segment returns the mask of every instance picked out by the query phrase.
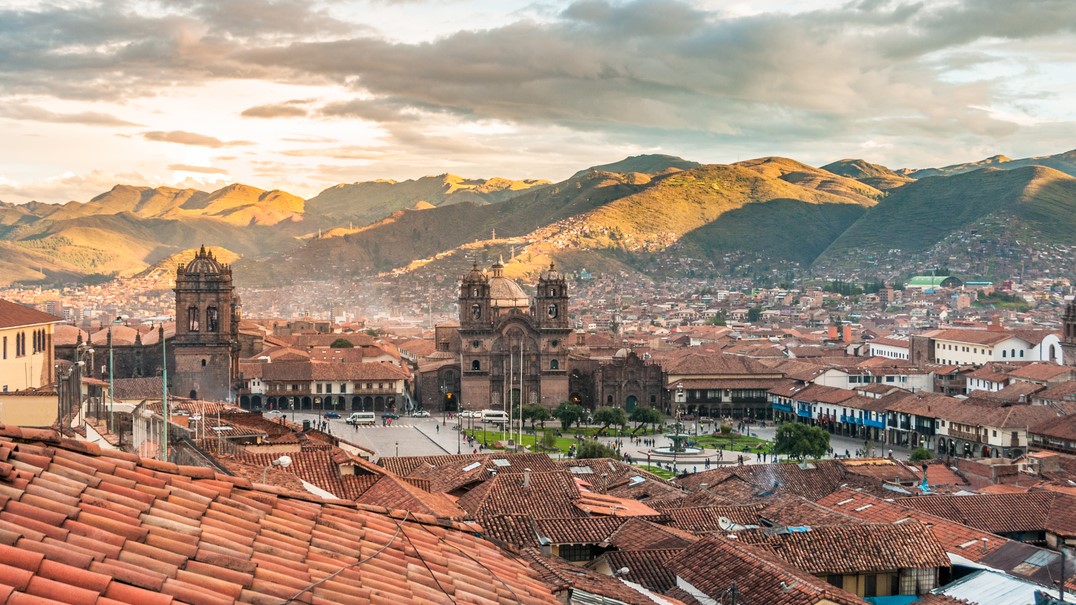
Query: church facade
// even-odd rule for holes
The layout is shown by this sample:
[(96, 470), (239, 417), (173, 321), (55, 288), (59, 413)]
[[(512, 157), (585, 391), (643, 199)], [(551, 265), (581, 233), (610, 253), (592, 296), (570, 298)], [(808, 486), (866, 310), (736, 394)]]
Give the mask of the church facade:
[(176, 313), (176, 330), (174, 339), (170, 344), (175, 371), (169, 377), (169, 391), (175, 395), (197, 399), (221, 401), (232, 401), (233, 388), (238, 376), (239, 347), (238, 328), (241, 311), (240, 300), (233, 287), (231, 267), (217, 261), (213, 254), (203, 247), (189, 264), (177, 268), (175, 291)]
[(458, 405), (464, 409), (508, 409), (506, 404), (541, 405), (552, 409), (568, 398), (568, 353), (571, 330), (568, 315), (568, 295), (566, 279), (552, 264), (538, 279), (535, 296), (532, 300), (517, 283), (503, 275), (503, 265), (497, 262), (487, 272), (475, 266), (461, 279), (459, 299), (458, 356)]

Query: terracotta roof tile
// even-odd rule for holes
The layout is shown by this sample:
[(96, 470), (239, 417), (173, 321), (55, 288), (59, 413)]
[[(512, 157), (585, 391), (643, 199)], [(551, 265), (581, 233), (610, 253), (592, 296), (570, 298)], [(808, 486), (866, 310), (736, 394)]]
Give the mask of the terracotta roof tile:
[[(337, 502), (329, 503), (308, 494), (252, 488), (209, 472), (122, 456), (95, 455), (91, 448), (42, 447), (16, 441), (1, 454), (26, 468), (9, 470), (0, 482), (0, 539), (20, 556), (0, 558), (39, 568), (34, 571), (0, 566), (0, 583), (11, 586), (9, 602), (38, 596), (73, 602), (165, 605), (175, 600), (191, 603), (229, 603), (239, 599), (287, 599), (299, 594), (300, 602), (418, 602), (519, 603), (552, 605), (557, 601), (533, 572), (474, 535), (482, 529), (438, 517)], [(578, 493), (568, 476), (559, 482), (561, 495)], [(570, 500), (561, 499), (551, 509), (570, 507)], [(312, 587), (314, 581), (339, 572), (333, 579)]]

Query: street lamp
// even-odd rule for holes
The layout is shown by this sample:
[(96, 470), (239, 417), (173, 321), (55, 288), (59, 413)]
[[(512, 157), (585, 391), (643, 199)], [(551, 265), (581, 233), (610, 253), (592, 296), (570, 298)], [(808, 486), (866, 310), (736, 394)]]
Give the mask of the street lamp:
[(289, 397), (289, 408), (291, 412), (291, 418), (293, 425), (295, 422), (295, 402), (294, 397)]
[(274, 460), (267, 466), (263, 470), (262, 481), (263, 485), (266, 481), (268, 470), (273, 467), (276, 466), (283, 468), (289, 467), (292, 461), (290, 457), (286, 455), (283, 455)]
[(108, 337), (109, 353), (109, 415), (108, 428), (109, 432), (114, 432), (114, 367), (113, 344), (113, 327), (122, 321), (120, 317), (113, 318), (112, 324), (109, 327)]
[(399, 443), (397, 440), (395, 443), (395, 453), (396, 457), (399, 457)]

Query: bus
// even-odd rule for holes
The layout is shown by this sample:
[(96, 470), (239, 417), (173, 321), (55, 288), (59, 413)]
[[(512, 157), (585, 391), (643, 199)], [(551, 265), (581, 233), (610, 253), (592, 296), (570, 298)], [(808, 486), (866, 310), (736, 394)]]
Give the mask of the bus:
[(503, 424), (508, 422), (509, 418), (507, 412), (500, 410), (485, 409), (487, 410), (482, 410), (480, 418), (484, 422), (490, 422), (494, 424)]

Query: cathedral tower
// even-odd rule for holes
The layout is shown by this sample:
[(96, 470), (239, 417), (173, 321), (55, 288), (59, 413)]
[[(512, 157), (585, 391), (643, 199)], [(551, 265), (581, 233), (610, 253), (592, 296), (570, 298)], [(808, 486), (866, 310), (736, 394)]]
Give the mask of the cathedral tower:
[(240, 301), (233, 288), (231, 268), (219, 262), (202, 246), (195, 258), (185, 266), (181, 265), (177, 268), (175, 292), (176, 306), (176, 334), (171, 348), (175, 363), (174, 375), (170, 376), (171, 392), (178, 396), (220, 401), (231, 400), (233, 384), (238, 375), (238, 326), (241, 310)]
[(1066, 305), (1065, 310), (1062, 316), (1062, 323), (1063, 329), (1061, 343), (1062, 354), (1063, 358), (1061, 362), (1065, 365), (1072, 367), (1076, 367), (1076, 300), (1072, 300)]

